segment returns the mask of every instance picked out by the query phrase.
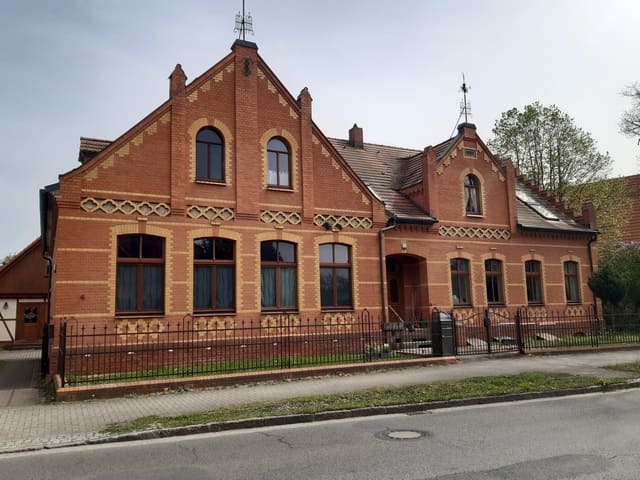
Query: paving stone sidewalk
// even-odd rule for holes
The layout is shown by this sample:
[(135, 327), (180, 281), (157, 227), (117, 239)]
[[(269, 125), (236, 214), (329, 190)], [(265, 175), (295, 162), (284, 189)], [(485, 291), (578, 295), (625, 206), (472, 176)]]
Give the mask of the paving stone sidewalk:
[[(640, 361), (640, 350), (624, 350), (574, 354), (527, 356), (516, 356), (489, 358), (463, 358), (456, 364), (412, 368), (379, 372), (317, 378), (183, 392), (147, 395), (116, 399), (1, 407), (0, 412), (0, 453), (29, 449), (48, 448), (108, 437), (101, 432), (108, 424), (154, 414), (164, 416), (205, 411), (224, 406), (235, 405), (257, 401), (274, 400), (298, 396), (347, 392), (377, 386), (390, 386), (467, 378), (479, 376), (516, 374), (527, 371), (536, 371), (607, 377), (621, 377), (622, 373), (600, 368), (606, 365)], [(0, 351), (0, 361), (11, 355), (5, 351)]]

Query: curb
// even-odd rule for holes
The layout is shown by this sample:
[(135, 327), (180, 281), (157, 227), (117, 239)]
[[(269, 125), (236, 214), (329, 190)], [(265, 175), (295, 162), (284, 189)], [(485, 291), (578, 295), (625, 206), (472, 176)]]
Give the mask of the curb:
[(0, 455), (6, 453), (32, 452), (39, 450), (48, 450), (60, 448), (155, 439), (206, 433), (211, 433), (243, 429), (317, 422), (331, 420), (366, 417), (380, 415), (424, 412), (430, 410), (459, 407), (560, 397), (601, 392), (604, 393), (629, 389), (640, 388), (640, 378), (620, 383), (551, 391), (533, 392), (484, 397), (475, 397), (469, 398), (375, 407), (369, 407), (347, 410), (321, 412), (313, 414), (304, 414), (246, 419), (153, 430), (129, 433), (75, 442), (37, 447), (27, 447), (2, 451)]

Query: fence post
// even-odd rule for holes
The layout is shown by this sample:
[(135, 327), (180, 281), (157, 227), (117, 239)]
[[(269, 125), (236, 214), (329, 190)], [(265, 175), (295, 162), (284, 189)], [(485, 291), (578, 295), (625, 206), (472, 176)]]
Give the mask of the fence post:
[(520, 354), (525, 354), (525, 347), (523, 339), (522, 325), (521, 318), (521, 312), (518, 308), (515, 315), (516, 339), (518, 350)]
[(66, 335), (67, 325), (66, 321), (61, 324), (60, 329), (59, 339), (58, 362), (58, 370), (61, 380), (61, 386), (64, 387), (65, 385), (65, 368), (66, 346)]
[(490, 354), (492, 353), (491, 342), (491, 329), (489, 313), (488, 309), (484, 309), (484, 319), (483, 321), (485, 329), (487, 344), (487, 353)]
[(599, 331), (598, 325), (598, 321), (597, 312), (594, 316), (593, 310), (589, 309), (587, 315), (593, 319), (590, 323), (592, 331), (591, 334), (592, 342), (591, 342), (593, 347), (599, 347), (598, 337)]

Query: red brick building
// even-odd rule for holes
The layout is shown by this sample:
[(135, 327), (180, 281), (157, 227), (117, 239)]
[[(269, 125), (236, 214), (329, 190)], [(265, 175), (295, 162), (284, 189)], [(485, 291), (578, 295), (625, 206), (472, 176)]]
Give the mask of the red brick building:
[(258, 54), (256, 44), (237, 40), (228, 56), (188, 84), (179, 64), (170, 76), (169, 99), (113, 142), (81, 138), (79, 167), (61, 176), (60, 182), (41, 191), (44, 249), (55, 262), (51, 310), (55, 324), (70, 318), (90, 324), (114, 325), (123, 332), (135, 325), (159, 325), (191, 314), (199, 322), (229, 326), (246, 319), (268, 330), (276, 312), (289, 311), (293, 319), (310, 316), (322, 317), (327, 329), (338, 328), (341, 322), (365, 308), (384, 319), (419, 320), (429, 318), (432, 307), (453, 308), (460, 313), (475, 307), (581, 310), (593, 300), (586, 285), (593, 263), (592, 244), (597, 235), (587, 208), (578, 219), (515, 172), (509, 161), (502, 162), (492, 155), (471, 124), (460, 125), (457, 136), (422, 151), (364, 143), (362, 128), (353, 127), (347, 140), (328, 139), (312, 121), (312, 99), (306, 87), (294, 98)]

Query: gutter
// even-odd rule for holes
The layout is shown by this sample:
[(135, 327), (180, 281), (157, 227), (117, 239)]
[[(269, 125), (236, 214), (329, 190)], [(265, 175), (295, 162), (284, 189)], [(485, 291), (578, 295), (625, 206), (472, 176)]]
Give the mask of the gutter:
[[(594, 272), (592, 245), (597, 239), (597, 234), (592, 235), (587, 244), (588, 250), (589, 265), (591, 274), (595, 273)], [(597, 319), (598, 314), (596, 297), (594, 292), (592, 290), (593, 305), (595, 314)]]
[(383, 247), (384, 233), (393, 229), (397, 228), (396, 220), (394, 216), (390, 220), (391, 224), (385, 227), (381, 228), (378, 232), (379, 260), (380, 284), (381, 305), (382, 313), (382, 319), (383, 323), (386, 323), (387, 317), (385, 291), (385, 268)]

